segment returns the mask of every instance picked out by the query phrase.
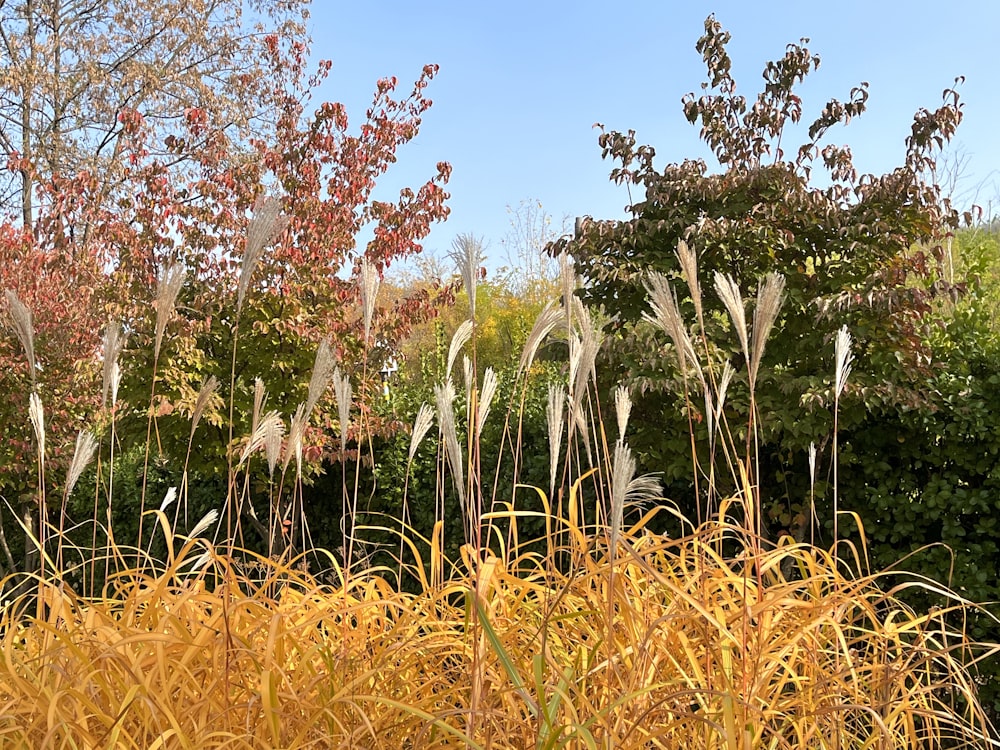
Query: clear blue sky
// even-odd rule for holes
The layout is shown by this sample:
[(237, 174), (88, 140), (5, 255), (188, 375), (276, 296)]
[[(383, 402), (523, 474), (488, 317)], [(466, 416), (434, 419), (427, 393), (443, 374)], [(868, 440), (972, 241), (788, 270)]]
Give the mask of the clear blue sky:
[(869, 109), (863, 117), (828, 134), (827, 142), (850, 144), (859, 172), (883, 173), (902, 163), (905, 139), (916, 109), (938, 107), (942, 92), (961, 74), (965, 117), (952, 148), (969, 159), (957, 196), (997, 212), (1000, 202), (1000, 0), (898, 1), (877, 0), (720, 2), (557, 2), (513, 0), (492, 3), (386, 0), (376, 3), (315, 0), (310, 23), (315, 57), (333, 60), (332, 74), (319, 93), (319, 99), (344, 102), (356, 123), (363, 116), (378, 77), (396, 75), (402, 86), (416, 79), (424, 63), (437, 63), (442, 70), (427, 91), (434, 102), (418, 138), (399, 153), (399, 162), (382, 181), (383, 191), (424, 182), (440, 159), (453, 164), (449, 220), (435, 228), (425, 246), (443, 252), (459, 232), (481, 235), (495, 254), (509, 228), (506, 206), (536, 198), (552, 216), (622, 218), (629, 196), (607, 180), (612, 163), (601, 161), (594, 122), (618, 130), (636, 129), (639, 141), (656, 147), (658, 165), (708, 154), (681, 112), (680, 97), (699, 88), (706, 72), (694, 45), (712, 11), (733, 36), (729, 49), (739, 90), (750, 98), (758, 92), (764, 62), (781, 56), (787, 43), (810, 37), (809, 48), (821, 56), (822, 64), (801, 89), (805, 108), (803, 120), (811, 121), (831, 96), (844, 100), (860, 81), (870, 82)]

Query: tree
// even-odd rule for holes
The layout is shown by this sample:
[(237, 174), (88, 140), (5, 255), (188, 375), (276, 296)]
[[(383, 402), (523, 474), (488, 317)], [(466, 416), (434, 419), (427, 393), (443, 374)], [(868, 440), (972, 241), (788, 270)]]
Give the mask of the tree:
[(38, 184), (55, 175), (90, 174), (100, 187), (91, 198), (107, 202), (122, 185), (123, 113), (141, 112), (159, 149), (164, 137), (188, 119), (203, 123), (194, 137), (203, 142), (218, 131), (232, 133), (266, 132), (271, 125), (269, 72), (258, 56), (259, 41), (269, 33), (301, 37), (307, 0), (251, 0), (103, 0), (95, 3), (78, 0), (18, 0), (0, 4), (0, 146), (7, 155), (7, 169), (0, 187), (0, 206), (7, 212), (19, 212), (23, 226), (34, 226)]
[[(962, 119), (958, 93), (946, 88), (941, 108), (916, 112), (903, 165), (887, 174), (857, 176), (847, 146), (821, 145), (830, 128), (863, 113), (868, 92), (862, 83), (846, 102), (830, 101), (807, 130), (807, 143), (790, 150), (791, 126), (800, 121), (804, 107), (794, 88), (820, 61), (801, 42), (764, 68), (765, 88), (752, 103), (737, 94), (726, 45), (730, 37), (711, 16), (697, 45), (709, 72), (701, 94), (684, 97), (684, 111), (719, 160), (721, 171), (712, 174), (701, 160), (654, 167), (654, 149), (636, 144), (634, 132), (601, 134), (603, 154), (619, 161), (611, 179), (644, 187), (645, 195), (625, 221), (585, 221), (577, 236), (553, 244), (552, 251), (569, 251), (586, 281), (583, 300), (614, 315), (605, 369), (634, 387), (635, 409), (651, 417), (631, 441), (647, 471), (664, 471), (668, 495), (692, 516), (704, 510), (706, 480), (712, 459), (708, 408), (699, 387), (688, 387), (672, 346), (643, 319), (650, 271), (668, 276), (701, 366), (719, 373), (726, 362), (735, 369), (724, 412), (738, 444), (750, 446), (747, 425), (753, 425), (759, 442), (755, 479), (763, 506), (765, 533), (773, 539), (785, 534), (829, 543), (834, 526), (831, 485), (834, 393), (834, 334), (845, 324), (855, 340), (855, 362), (839, 405), (839, 510), (857, 514), (840, 516), (840, 537), (856, 535), (855, 517), (863, 524), (872, 568), (904, 570), (943, 582), (975, 601), (998, 601), (1000, 593), (990, 573), (1000, 562), (996, 534), (997, 500), (996, 437), (999, 349), (989, 310), (992, 294), (970, 279), (952, 283), (943, 248), (959, 218), (932, 180), (935, 157)], [(743, 352), (724, 304), (712, 293), (716, 272), (732, 275), (746, 293), (772, 271), (785, 277), (785, 300), (763, 354), (752, 401)], [(979, 614), (955, 624), (974, 639), (997, 642), (996, 619)], [(999, 711), (996, 658), (977, 665), (985, 682), (983, 703)], [(947, 602), (917, 585), (904, 594), (918, 609)], [(809, 180), (817, 162), (829, 171), (829, 186), (819, 188)], [(808, 456), (810, 443), (819, 448), (816, 482), (812, 485)], [(960, 238), (971, 259), (984, 257), (967, 235)], [(812, 527), (811, 493), (814, 489), (819, 528)]]
[[(789, 151), (790, 127), (800, 121), (804, 108), (795, 88), (820, 62), (803, 41), (764, 68), (765, 88), (751, 104), (737, 92), (726, 47), (730, 35), (710, 16), (697, 46), (709, 71), (700, 96), (688, 94), (682, 108), (720, 162), (721, 172), (712, 175), (703, 161), (690, 160), (656, 169), (654, 148), (637, 145), (634, 133), (603, 132), (599, 140), (604, 155), (620, 162), (611, 174), (613, 181), (643, 187), (645, 198), (630, 207), (632, 218), (622, 221), (584, 220), (577, 236), (553, 243), (551, 251), (568, 251), (585, 280), (584, 301), (607, 309), (618, 335), (610, 339), (611, 372), (621, 372), (646, 400), (641, 408), (678, 418), (677, 440), (663, 437), (672, 431), (656, 429), (632, 443), (644, 451), (648, 470), (664, 470), (671, 481), (690, 481), (690, 455), (686, 439), (688, 418), (703, 424), (700, 393), (683, 405), (681, 378), (661, 340), (643, 320), (648, 272), (659, 271), (676, 281), (683, 311), (714, 346), (712, 358), (739, 366), (742, 358), (721, 303), (710, 294), (716, 271), (732, 274), (745, 290), (772, 271), (785, 275), (786, 299), (768, 345), (757, 388), (758, 426), (766, 446), (764, 476), (779, 479), (770, 507), (775, 525), (801, 536), (808, 515), (802, 510), (808, 482), (789, 483), (805, 475), (805, 451), (810, 442), (826, 446), (832, 428), (830, 391), (832, 334), (846, 323), (858, 344), (852, 404), (842, 415), (841, 426), (859, 425), (868, 409), (918, 406), (927, 400), (919, 380), (929, 372), (930, 353), (924, 333), (935, 296), (960, 291), (933, 275), (942, 255), (942, 234), (958, 218), (935, 186), (924, 181), (935, 150), (951, 137), (962, 116), (957, 92), (948, 89), (942, 107), (916, 114), (904, 165), (883, 176), (856, 174), (849, 147), (821, 144), (830, 129), (863, 113), (867, 98), (865, 83), (854, 89), (846, 103), (831, 99), (807, 130), (807, 142)], [(705, 313), (699, 316), (686, 289), (676, 248), (682, 240), (696, 252), (699, 284), (705, 291)], [(829, 172), (829, 187), (814, 187), (809, 180), (817, 162)], [(731, 390), (730, 406), (745, 417), (751, 405)], [(746, 383), (745, 368), (736, 377)]]

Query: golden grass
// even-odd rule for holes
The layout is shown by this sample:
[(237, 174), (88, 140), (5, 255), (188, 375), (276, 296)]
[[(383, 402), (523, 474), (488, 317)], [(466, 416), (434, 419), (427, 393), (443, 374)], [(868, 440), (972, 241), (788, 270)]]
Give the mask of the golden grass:
[(303, 748), (565, 747), (624, 748), (936, 748), (947, 737), (961, 746), (986, 746), (986, 726), (966, 673), (958, 664), (960, 634), (948, 632), (941, 612), (919, 616), (883, 590), (878, 577), (848, 571), (827, 553), (806, 545), (753, 546), (755, 557), (719, 553), (721, 548), (751, 550), (741, 528), (716, 519), (673, 541), (632, 527), (613, 556), (579, 529), (571, 529), (573, 568), (561, 573), (540, 555), (476, 561), (469, 546), (454, 578), (416, 594), (401, 593), (376, 571), (348, 578), (348, 584), (322, 584), (295, 565), (249, 556), (240, 567), (213, 551), (208, 565), (191, 572), (206, 543), (188, 542), (157, 576), (120, 574), (100, 599), (86, 601), (55, 580), (39, 584), (43, 615), (26, 614), (34, 606), (7, 606), (1, 619), (0, 742), (6, 748)]

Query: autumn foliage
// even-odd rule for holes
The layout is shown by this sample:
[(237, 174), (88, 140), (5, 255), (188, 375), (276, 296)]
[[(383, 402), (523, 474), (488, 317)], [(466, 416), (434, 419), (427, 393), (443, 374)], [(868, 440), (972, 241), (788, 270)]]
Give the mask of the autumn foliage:
[[(224, 469), (233, 451), (229, 439), (248, 430), (256, 376), (269, 375), (268, 407), (288, 416), (301, 399), (319, 342), (329, 340), (339, 366), (361, 383), (379, 368), (366, 360), (391, 350), (412, 324), (431, 313), (432, 288), (375, 308), (370, 339), (377, 344), (363, 362), (358, 272), (363, 259), (380, 275), (395, 262), (420, 251), (432, 224), (445, 218), (449, 166), (442, 162), (427, 182), (388, 201), (375, 194), (378, 179), (396, 161), (398, 149), (416, 136), (430, 101), (424, 92), (438, 68), (428, 64), (412, 88), (399, 96), (396, 78), (378, 80), (370, 108), (359, 123), (350, 123), (344, 105), (325, 102), (311, 109), (311, 93), (330, 68), (325, 62), (312, 77), (306, 73), (306, 44), (274, 33), (261, 41), (260, 54), (272, 86), (265, 99), (273, 104), (274, 133), (241, 139), (215, 126), (206, 110), (188, 106), (162, 144), (150, 141), (158, 133), (137, 110), (121, 111), (120, 174), (124, 188), (111, 192), (93, 173), (53, 174), (38, 184), (35, 224), (25, 228), (11, 215), (0, 228), (0, 287), (12, 291), (34, 315), (38, 368), (30, 374), (19, 339), (9, 334), (0, 341), (0, 377), (10, 397), (2, 406), (4, 493), (32, 504), (35, 459), (26, 406), (33, 382), (48, 414), (51, 469), (65, 470), (58, 460), (80, 428), (107, 425), (111, 409), (102, 409), (102, 333), (109, 320), (119, 321), (127, 335), (116, 415), (122, 433), (152, 432), (155, 458), (180, 466), (200, 385), (211, 375), (223, 385), (206, 410), (191, 469), (212, 473)], [(169, 266), (184, 270), (184, 281), (156, 359), (157, 289)], [(266, 195), (281, 208), (260, 258), (246, 259), (248, 225)], [(305, 462), (314, 467), (331, 454), (322, 430), (307, 431)], [(220, 429), (222, 405), (232, 403), (234, 431)], [(321, 402), (315, 425), (330, 425), (329, 402)], [(237, 320), (247, 346), (236, 346)], [(371, 236), (362, 247), (357, 237)]]

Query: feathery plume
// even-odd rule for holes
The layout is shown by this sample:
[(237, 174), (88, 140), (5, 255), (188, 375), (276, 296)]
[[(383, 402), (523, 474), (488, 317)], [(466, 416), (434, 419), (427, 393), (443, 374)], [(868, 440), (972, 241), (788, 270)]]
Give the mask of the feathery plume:
[(34, 345), (34, 329), (31, 311), (23, 304), (15, 292), (11, 290), (6, 290), (5, 295), (8, 303), (10, 322), (14, 332), (25, 352), (33, 385), (37, 383), (36, 363)]
[(735, 280), (729, 275), (715, 272), (715, 287), (718, 295), (726, 307), (732, 321), (749, 368), (750, 354), (745, 308), (739, 287)]
[(251, 433), (255, 433), (258, 428), (264, 405), (266, 401), (266, 388), (262, 379), (258, 376), (254, 382), (254, 398), (252, 414)]
[(548, 432), (550, 468), (550, 499), (554, 494), (555, 484), (561, 447), (561, 441), (564, 424), (564, 408), (566, 397), (565, 391), (561, 385), (549, 384), (546, 414)]
[(362, 259), (360, 277), (360, 285), (364, 323), (364, 343), (369, 342), (372, 322), (380, 281), (378, 269), (366, 257)]
[(851, 371), (853, 362), (852, 345), (852, 338), (845, 324), (837, 333), (835, 344), (835, 398), (839, 400)]
[(579, 343), (580, 347), (578, 368), (574, 385), (573, 400), (581, 404), (588, 384), (592, 379), (596, 384), (596, 359), (603, 342), (603, 331), (592, 319), (590, 313), (577, 298), (573, 298), (577, 306), (576, 314), (579, 321), (580, 333)]
[(154, 302), (155, 320), (154, 361), (158, 360), (166, 327), (175, 310), (176, 300), (185, 278), (185, 270), (182, 264), (178, 262), (174, 262), (165, 267), (157, 282), (157, 294)]
[(81, 430), (77, 436), (74, 453), (67, 473), (65, 494), (68, 498), (83, 472), (94, 456), (98, 443), (93, 433), (87, 430)]
[(192, 539), (197, 537), (205, 531), (217, 520), (219, 513), (217, 509), (212, 509), (205, 514), (191, 530), (188, 535), (188, 538)]
[(455, 394), (453, 382), (450, 378), (444, 384), (434, 386), (435, 400), (437, 407), (440, 431), (444, 439), (446, 455), (451, 468), (455, 487), (459, 497), (461, 507), (464, 512), (466, 505), (466, 492), (463, 461), (457, 435), (453, 406)]
[(434, 411), (427, 403), (423, 403), (420, 408), (415, 419), (412, 431), (408, 456), (408, 460), (412, 461), (420, 444), (433, 423)]
[(472, 361), (467, 355), (463, 355), (463, 371), (465, 390), (465, 397), (467, 412), (472, 403), (472, 394), (475, 383), (475, 376)]
[(254, 215), (249, 224), (238, 284), (237, 309), (241, 311), (252, 274), (263, 253), (264, 248), (283, 230), (287, 223), (287, 217), (281, 215), (281, 200), (274, 197), (260, 197), (255, 204)]
[(618, 441), (615, 446), (612, 473), (611, 513), (609, 521), (610, 542), (612, 550), (616, 549), (618, 539), (623, 530), (623, 520), (625, 508), (661, 498), (663, 492), (659, 481), (652, 475), (635, 476), (636, 462), (629, 446), (622, 441)]
[(167, 489), (167, 491), (158, 509), (161, 512), (165, 511), (177, 498), (177, 487), (173, 486)]
[(465, 320), (457, 328), (452, 338), (449, 348), (445, 378), (450, 377), (456, 360), (459, 353), (471, 337), (473, 330), (473, 324), (471, 320)]
[[(282, 471), (286, 470), (293, 454), (296, 459), (297, 470), (301, 475), (302, 455), (302, 445), (305, 431), (308, 421), (308, 417), (304, 403), (300, 403), (296, 409), (290, 422)], [(342, 436), (342, 447), (345, 441)]]
[(189, 439), (193, 440), (196, 429), (204, 413), (217, 390), (219, 385), (217, 378), (213, 375), (208, 377), (203, 383), (199, 391), (192, 417), (192, 421), (190, 435)]
[(256, 428), (252, 433), (243, 450), (240, 456), (239, 465), (244, 464), (250, 457), (254, 453), (267, 445), (268, 438), (271, 433), (277, 429), (280, 441), (280, 436), (283, 431), (283, 421), (280, 415), (275, 411), (270, 411), (259, 420)]
[[(115, 371), (121, 351), (124, 345), (124, 337), (121, 332), (121, 327), (119, 321), (109, 321), (103, 339), (103, 367), (102, 390), (102, 406), (106, 406), (109, 392), (111, 392), (113, 405), (117, 402), (117, 397), (115, 383)], [(118, 380), (120, 380), (120, 367), (119, 369)]]
[(810, 476), (810, 480), (811, 486), (815, 486), (816, 478), (816, 468), (817, 450), (815, 442), (811, 442), (808, 451), (808, 461)]
[(699, 380), (705, 385), (705, 379), (681, 314), (676, 294), (664, 275), (655, 272), (649, 274), (644, 283), (647, 294), (647, 300), (653, 314), (644, 313), (643, 318), (666, 333), (673, 343), (678, 359), (678, 364), (682, 373), (688, 372), (689, 367), (694, 369)]
[(632, 407), (632, 402), (629, 389), (624, 386), (620, 385), (616, 388), (615, 395), (615, 406), (618, 430), (618, 441), (624, 441), (626, 431)]
[(770, 272), (759, 285), (756, 304), (753, 317), (752, 345), (748, 376), (751, 389), (755, 386), (760, 364), (768, 337), (782, 305), (785, 285), (785, 278), (780, 274)]
[(495, 372), (492, 367), (487, 367), (484, 373), (483, 381), (479, 396), (476, 422), (477, 434), (481, 434), (483, 426), (489, 414), (492, 402), (495, 396), (498, 385), (498, 380)]
[(32, 392), (29, 401), (29, 418), (33, 426), (37, 442), (39, 455), (44, 457), (45, 449), (45, 422), (43, 406), (40, 398), (37, 392)]
[(703, 312), (701, 288), (697, 272), (697, 253), (683, 240), (679, 240), (676, 252), (683, 275), (691, 293), (691, 297), (695, 307), (696, 315), (699, 321), (703, 321)]
[(565, 314), (563, 310), (549, 303), (542, 311), (536, 319), (523, 350), (518, 367), (518, 375), (529, 369), (533, 362), (541, 343), (564, 319)]
[(270, 477), (273, 478), (275, 469), (279, 458), (284, 432), (284, 423), (282, 419), (278, 418), (277, 420), (267, 423), (264, 433), (264, 449)]
[(325, 339), (319, 343), (310, 380), (306, 408), (306, 412), (310, 414), (326, 389), (334, 372), (334, 360), (329, 341)]
[(339, 368), (335, 368), (333, 375), (333, 382), (335, 398), (337, 404), (340, 427), (342, 452), (346, 452), (346, 443), (350, 418), (350, 412), (352, 405), (353, 390), (348, 376), (340, 372)]
[(469, 299), (470, 311), (470, 319), (474, 320), (476, 316), (476, 294), (479, 271), (483, 261), (483, 245), (482, 240), (469, 234), (460, 234), (454, 239), (449, 257), (456, 263)]

